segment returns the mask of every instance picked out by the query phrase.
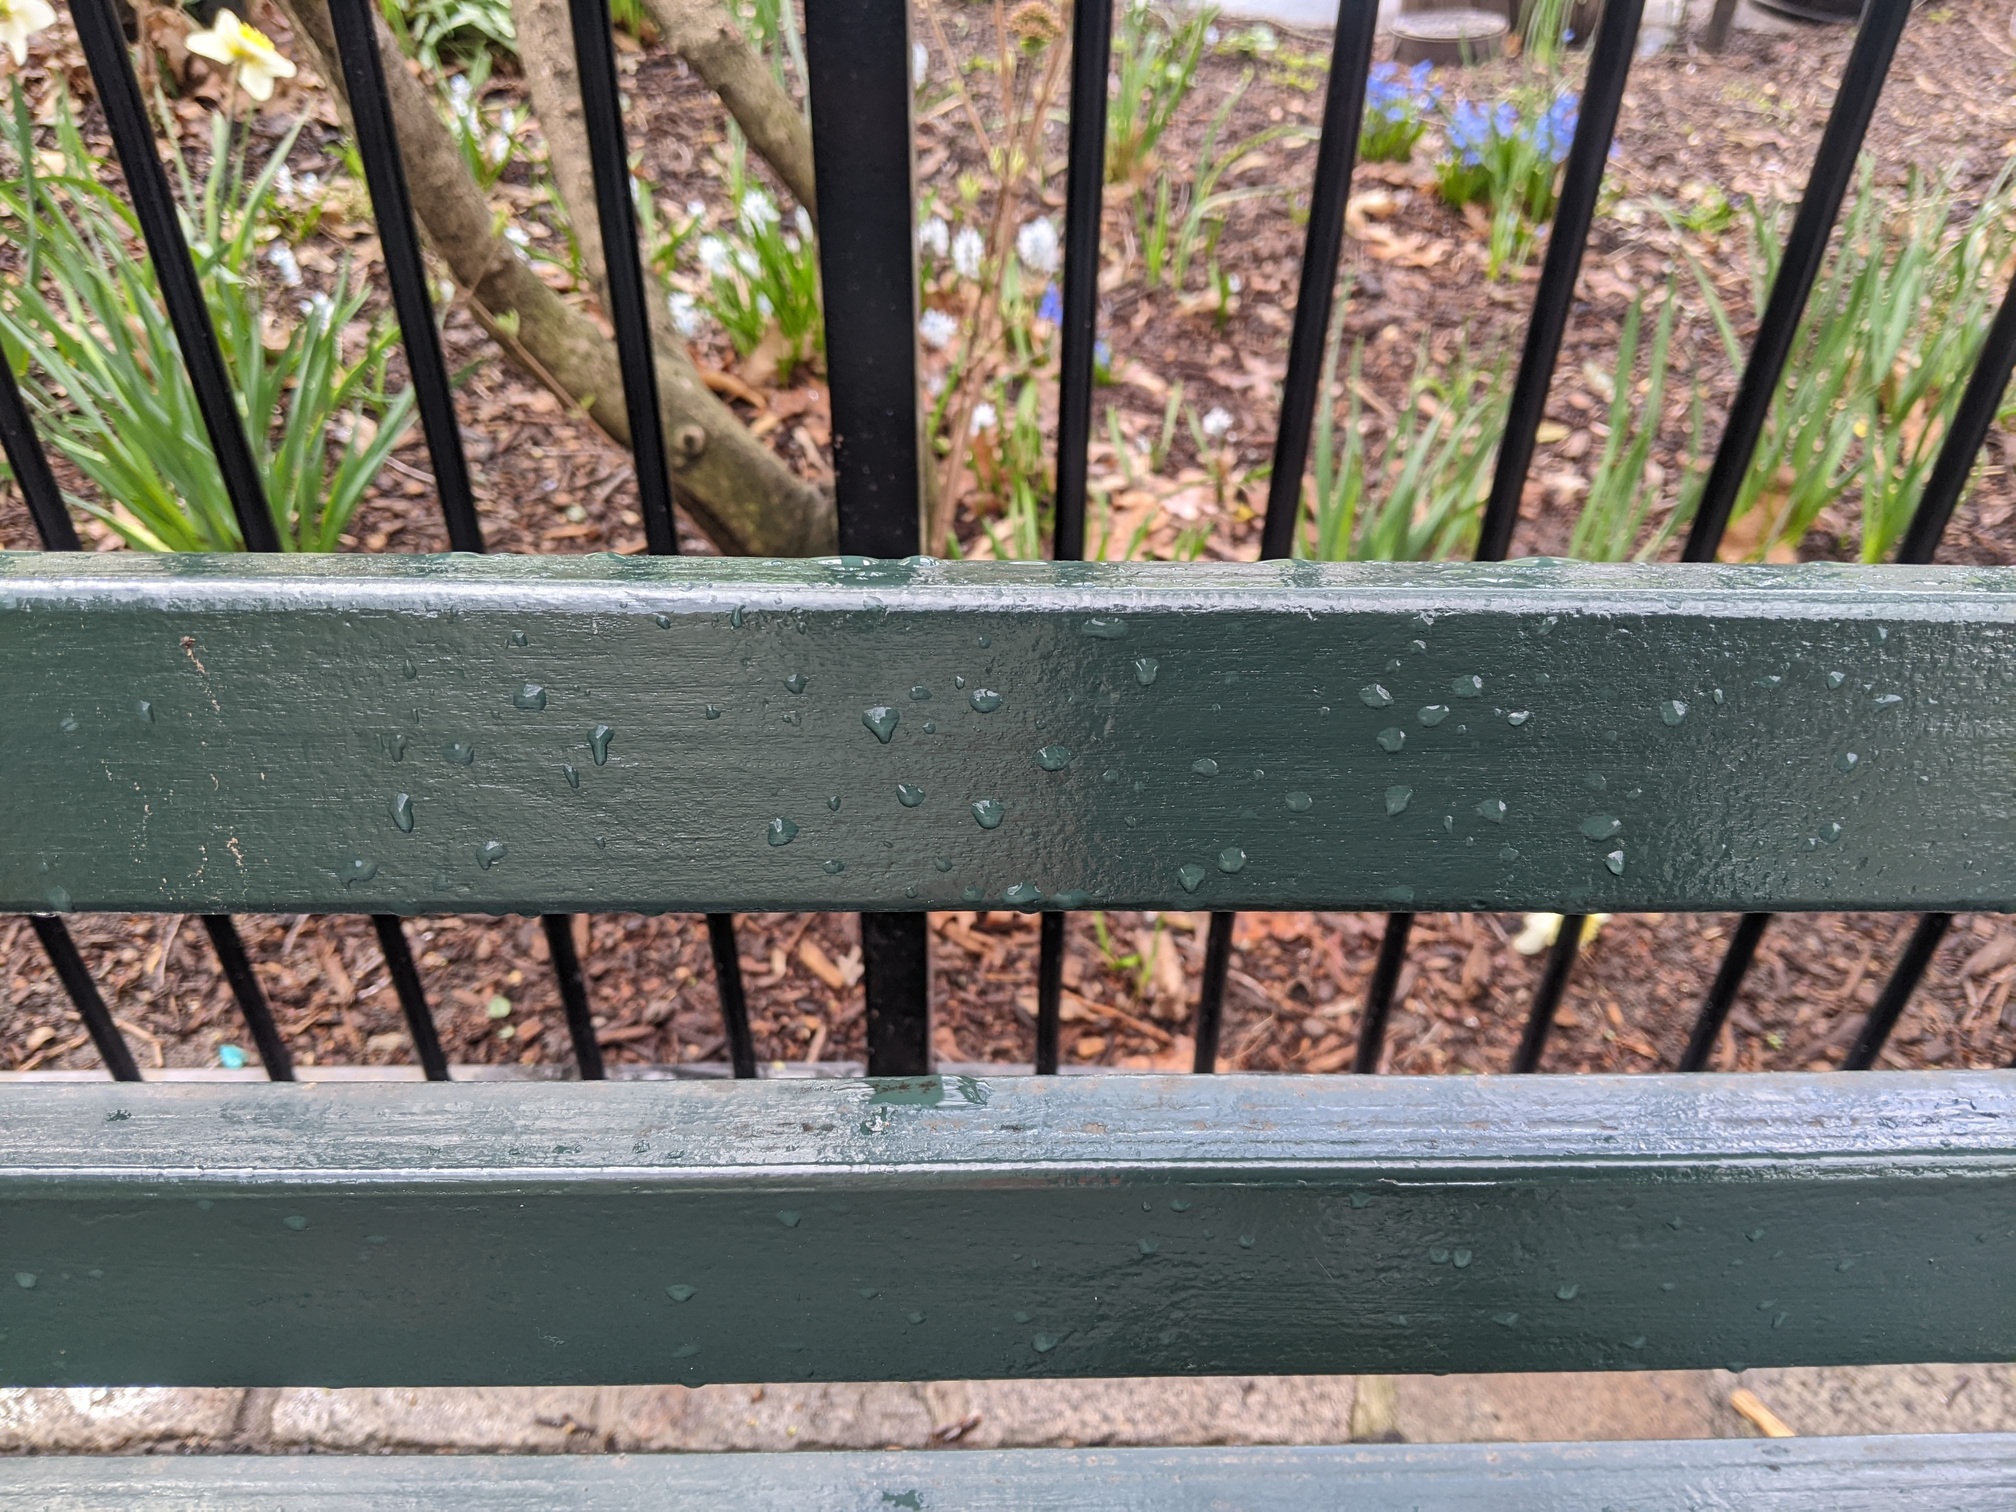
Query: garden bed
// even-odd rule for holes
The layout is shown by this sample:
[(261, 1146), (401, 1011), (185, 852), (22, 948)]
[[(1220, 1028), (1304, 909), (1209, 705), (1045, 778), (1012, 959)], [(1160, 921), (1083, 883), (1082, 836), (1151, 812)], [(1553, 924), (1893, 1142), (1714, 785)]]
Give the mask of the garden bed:
[[(1109, 191), (1102, 325), (1111, 382), (1095, 394), (1093, 541), (1144, 555), (1252, 556), (1297, 274), (1327, 39), (1221, 21), (1147, 173)], [(1606, 447), (1619, 337), (1633, 302), (1679, 290), (1666, 389), (1647, 454), (1659, 477), (1634, 543), (1652, 539), (1682, 494), (1696, 392), (1711, 441), (1736, 378), (1692, 267), (1697, 263), (1745, 335), (1752, 305), (1743, 202), (1796, 198), (1849, 41), (1844, 29), (1741, 35), (1720, 58), (1675, 49), (1638, 62), (1514, 544), (1520, 554), (1565, 552)], [(1484, 216), (1437, 197), (1434, 129), (1409, 163), (1360, 166), (1345, 257), (1354, 285), (1341, 330), (1363, 353), (1352, 385), (1375, 452), (1410, 408), (1425, 417), (1448, 397), (1416, 383), (1417, 362), (1444, 384), (1462, 360), (1484, 376), (1514, 359), (1532, 294), (1533, 269), (1490, 278)], [(626, 454), (507, 362), (459, 302), (445, 322), (450, 366), (473, 368), (458, 400), (491, 549), (526, 552), (641, 551), (644, 541)], [(1921, 9), (1908, 30), (1870, 137), (1876, 192), (1895, 200), (1918, 174), (1944, 179), (1957, 217), (1991, 191), (2016, 138), (2016, 41), (1986, 7), (1959, 4)], [(1381, 921), (1370, 915), (1252, 914), (1239, 921), (1220, 1064), (1256, 1069), (1345, 1070)], [(1732, 922), (1724, 916), (1614, 919), (1589, 946), (1547, 1056), (1550, 1070), (1649, 1070), (1673, 1065)], [(1768, 932), (1717, 1065), (1789, 1069), (1836, 1062), (1911, 927), (1908, 916), (1787, 917)], [(1066, 976), (1064, 1059), (1074, 1063), (1186, 1069), (1204, 915), (1074, 917)], [(1508, 1062), (1540, 964), (1512, 947), (1522, 921), (1484, 914), (1420, 920), (1386, 1052), (1396, 1072), (1499, 1070)], [(416, 948), (452, 1060), (565, 1062), (567, 1037), (535, 920), (416, 920)], [(241, 919), (284, 1031), (304, 1063), (395, 1062), (412, 1055), (365, 918)], [(248, 1043), (199, 929), (176, 919), (76, 916), (71, 927), (144, 1064), (205, 1065)], [(671, 1064), (724, 1057), (701, 920), (607, 916), (577, 925), (610, 1058)], [(759, 1056), (794, 1061), (858, 1058), (863, 1049), (855, 924), (847, 917), (747, 917), (740, 932)], [(934, 916), (938, 1050), (947, 1060), (1027, 1062), (1033, 1039), (1036, 922), (999, 912)], [(704, 293), (696, 237), (732, 228), (721, 107), (680, 61), (632, 44), (622, 52), (633, 142), (666, 210), (706, 207), (674, 278)], [(2016, 1050), (2016, 925), (1981, 916), (1955, 927), (1886, 1053), (1886, 1064), (2003, 1065)], [(1046, 439), (1055, 402), (1043, 361), (1003, 358), (963, 484), (953, 524), (963, 551), (1015, 553), (1039, 521), (1016, 503), (1046, 486), (1007, 410), (1023, 386)], [(810, 366), (779, 383), (773, 344), (742, 354), (719, 325), (700, 326), (693, 353), (711, 382), (802, 477), (825, 478), (830, 439), (824, 390)], [(942, 4), (918, 104), (918, 176), (932, 206), (958, 222), (962, 181), (985, 177), (953, 73), (996, 54), (991, 8)], [(1173, 169), (1268, 132), (1277, 133), (1226, 172), (1215, 291), (1200, 261), (1181, 288), (1149, 287), (1137, 216)], [(24, 921), (0, 922), (0, 1069), (93, 1064), (93, 1056)], [(418, 431), (405, 438), (341, 535), (344, 550), (432, 552), (447, 545)], [(362, 196), (349, 186), (324, 197), (316, 230), (292, 247), (302, 287), (269, 289), (276, 321), (334, 278), (346, 256), (383, 287)], [(1999, 428), (1941, 560), (2016, 562), (2014, 438)], [(264, 144), (306, 121), (288, 168), (296, 184), (344, 179), (330, 98), (305, 80), (279, 92), (254, 129)], [(1766, 541), (1763, 506), (1737, 522), (1730, 554), (1854, 558), (1863, 526), (1853, 490), (1825, 502), (1795, 539)], [(529, 155), (505, 166), (493, 193), (537, 245), (565, 242)], [(16, 73), (37, 109), (82, 72), (63, 35)], [(175, 112), (193, 161), (203, 161), (217, 81), (193, 70)], [(954, 267), (949, 239), (930, 271), (926, 303), (961, 326), (977, 296)], [(1440, 81), (1443, 90), (1489, 103), (1522, 76), (1517, 60)], [(26, 511), (0, 489), (0, 546), (33, 547)], [(1052, 173), (1019, 218), (1061, 220), (1061, 174)], [(1018, 327), (1038, 354), (1052, 338), (1032, 287)], [(503, 72), (486, 97), (493, 120), (521, 91)], [(541, 266), (551, 282), (584, 301), (562, 255)], [(956, 342), (926, 351), (926, 374), (943, 377)], [(1062, 124), (1051, 123), (1044, 150), (1062, 161)]]

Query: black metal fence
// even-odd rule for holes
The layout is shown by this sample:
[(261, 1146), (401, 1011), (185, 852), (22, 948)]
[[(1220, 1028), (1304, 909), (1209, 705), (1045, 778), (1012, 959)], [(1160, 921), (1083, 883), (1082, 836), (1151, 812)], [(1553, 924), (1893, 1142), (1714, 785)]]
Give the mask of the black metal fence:
[[(919, 550), (915, 235), (908, 0), (807, 0), (806, 42), (815, 163), (826, 227), (820, 240), (840, 550), (896, 557)], [(1684, 549), (1686, 562), (1713, 561), (1785, 367), (1869, 123), (1911, 9), (1911, 0), (1868, 1)], [(112, 0), (71, 0), (70, 7), (244, 544), (255, 552), (281, 549)], [(369, 0), (327, 0), (401, 333), (449, 538), (455, 550), (485, 550), (384, 80), (389, 37)], [(1644, 0), (1606, 0), (1475, 550), (1480, 561), (1506, 558), (1641, 27)], [(1378, 7), (1377, 0), (1340, 0), (1261, 548), (1265, 558), (1290, 556), (1317, 404)], [(1112, 6), (1095, 2), (1074, 8), (1053, 556), (1076, 561), (1084, 551)], [(571, 0), (573, 31), (648, 551), (678, 552), (607, 0)], [(869, 1073), (918, 1074), (931, 1066), (926, 916), (916, 912), (866, 915), (861, 920)], [(1931, 562), (2016, 365), (2016, 284), (2002, 300), (1897, 559)], [(46, 550), (81, 547), (10, 370), (0, 362), (0, 436)], [(35, 916), (32, 926), (112, 1076), (138, 1081), (136, 1063), (60, 917)], [(1951, 923), (1951, 914), (1923, 915), (1843, 1063), (1850, 1070), (1873, 1065)], [(292, 1062), (231, 917), (202, 920), (270, 1078), (292, 1079)], [(372, 922), (425, 1075), (444, 1080), (449, 1071), (401, 919), (383, 914)], [(1679, 1069), (1704, 1068), (1771, 916), (1744, 915), (1703, 1003)], [(580, 1076), (605, 1075), (570, 919), (543, 920)], [(1512, 1070), (1537, 1071), (1584, 934), (1580, 915), (1566, 917), (1546, 961)], [(757, 1074), (732, 917), (709, 915), (709, 937), (734, 1075)], [(1355, 1070), (1376, 1071), (1413, 918), (1390, 914), (1361, 1020)], [(1034, 1068), (1057, 1072), (1066, 912), (1042, 913)], [(1195, 1018), (1195, 1071), (1215, 1071), (1234, 916), (1213, 913)]]

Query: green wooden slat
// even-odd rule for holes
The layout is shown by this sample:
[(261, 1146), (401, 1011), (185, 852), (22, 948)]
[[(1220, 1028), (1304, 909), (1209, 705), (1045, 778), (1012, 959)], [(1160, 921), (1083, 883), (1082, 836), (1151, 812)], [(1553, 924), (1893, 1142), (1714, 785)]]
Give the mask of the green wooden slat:
[(389, 1385), (1672, 1368), (2016, 1359), (2016, 1077), (1991, 1072), (1855, 1076), (1440, 1078), (1128, 1077), (717, 1084), (15, 1087), (0, 1113), (0, 1384)]
[[(2011, 751), (2016, 749), (2016, 574), (2001, 569), (1502, 566), (1067, 566), (487, 559), (54, 557), (1, 556), (0, 908), (298, 911), (887, 908), (1013, 903), (1230, 907), (2005, 908), (2016, 893)], [(614, 731), (598, 764), (594, 728)]]
[(378, 1512), (646, 1512), (733, 1508), (804, 1512), (1245, 1512), (1420, 1512), (1529, 1512), (1535, 1508), (1603, 1508), (1615, 1512), (1666, 1512), (1679, 1508), (1767, 1507), (1781, 1512), (2004, 1512), (2016, 1499), (2016, 1434), (1903, 1437), (1543, 1444), (844, 1453), (396, 1457), (298, 1456), (35, 1458), (0, 1462), (0, 1508), (58, 1512), (115, 1512), (199, 1506), (214, 1512), (363, 1508)]

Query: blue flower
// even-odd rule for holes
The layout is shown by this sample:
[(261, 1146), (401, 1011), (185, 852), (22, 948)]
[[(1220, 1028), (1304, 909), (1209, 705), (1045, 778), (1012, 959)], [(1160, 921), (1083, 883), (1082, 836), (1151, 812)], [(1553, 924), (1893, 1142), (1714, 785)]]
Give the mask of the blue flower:
[(1482, 161), (1482, 153), (1489, 144), (1492, 136), (1491, 124), (1478, 106), (1467, 100), (1459, 100), (1452, 109), (1447, 126), (1448, 145), (1464, 166), (1479, 166)]
[(1039, 303), (1037, 317), (1055, 326), (1061, 325), (1063, 318), (1060, 295), (1056, 283), (1047, 284)]
[(1579, 97), (1572, 92), (1565, 92), (1555, 99), (1545, 114), (1535, 123), (1533, 140), (1535, 149), (1555, 163), (1563, 161), (1567, 155), (1579, 120)]

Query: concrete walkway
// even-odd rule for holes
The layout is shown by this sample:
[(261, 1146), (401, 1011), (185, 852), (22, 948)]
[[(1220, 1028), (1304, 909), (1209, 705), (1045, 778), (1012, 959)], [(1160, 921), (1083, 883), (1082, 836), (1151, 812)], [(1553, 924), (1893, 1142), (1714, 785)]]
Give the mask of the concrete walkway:
[(1742, 1436), (1757, 1431), (1728, 1405), (1731, 1391), (1746, 1386), (1800, 1435), (2016, 1430), (2016, 1366), (1993, 1365), (1687, 1372), (1593, 1375), (1404, 1377), (1362, 1396), (1351, 1377), (1222, 1377), (1187, 1380), (995, 1381), (910, 1384), (512, 1389), (202, 1390), (134, 1388), (0, 1391), (0, 1453), (246, 1450), (265, 1452), (409, 1451), (514, 1452), (672, 1451), (1341, 1442), (1391, 1431), (1413, 1442), (1557, 1440)]

